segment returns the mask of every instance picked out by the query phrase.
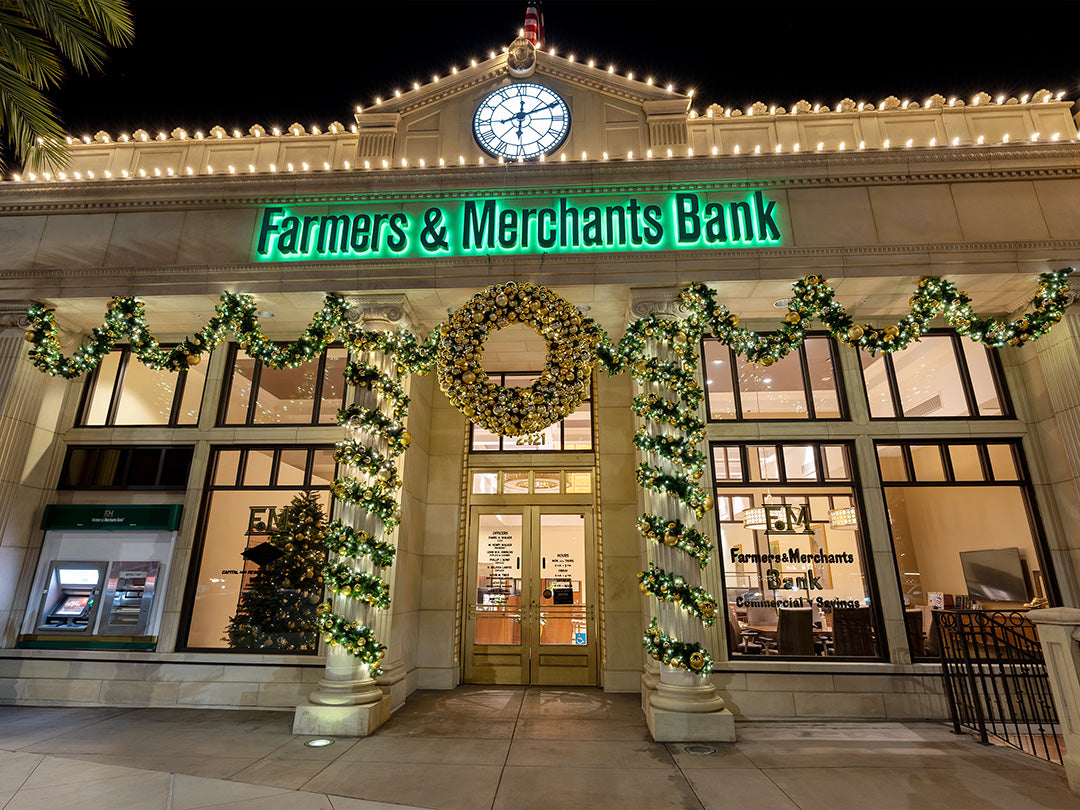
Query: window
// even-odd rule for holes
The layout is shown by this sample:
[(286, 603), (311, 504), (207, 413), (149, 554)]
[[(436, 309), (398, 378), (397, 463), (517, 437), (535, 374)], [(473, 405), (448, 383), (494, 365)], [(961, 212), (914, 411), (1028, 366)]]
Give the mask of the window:
[(344, 374), (348, 358), (347, 351), (342, 347), (328, 347), (317, 361), (305, 363), (295, 369), (272, 369), (240, 352), (235, 344), (230, 347), (229, 364), (220, 412), (220, 423), (226, 425), (267, 425), (284, 424), (297, 425), (336, 424), (338, 410), (342, 407), (345, 388)]
[(730, 348), (715, 339), (703, 340), (704, 366), (709, 420), (840, 419), (844, 417), (839, 382), (839, 369), (829, 337), (807, 337), (803, 346), (769, 366), (761, 366), (734, 355)]
[(58, 490), (185, 490), (194, 452), (192, 447), (174, 447), (70, 446), (67, 451), (60, 477)]
[(991, 441), (930, 441), (877, 443), (876, 448), (890, 524), (898, 577), (909, 621), (908, 636), (915, 657), (933, 655), (932, 611), (939, 608), (966, 607), (1015, 608), (1037, 596), (1051, 598), (1043, 584), (1052, 580), (1044, 574), (1032, 501), (1018, 443), (1007, 440)]
[(879, 655), (876, 611), (872, 604), (868, 557), (864, 548), (849, 444), (837, 443), (767, 444), (715, 444), (711, 446), (715, 483), (715, 507), (719, 530), (729, 642), (733, 656), (756, 655), (875, 657)]
[(125, 345), (106, 355), (87, 382), (77, 424), (81, 426), (107, 426), (120, 425), (143, 426), (163, 425), (180, 426), (197, 424), (205, 379), (205, 365), (194, 366), (179, 372), (153, 370), (143, 365)]
[(996, 358), (986, 347), (956, 335), (929, 334), (899, 352), (874, 356), (860, 352), (865, 389), (872, 418), (1002, 417), (1010, 415)]
[(587, 494), (592, 491), (592, 473), (588, 470), (517, 469), (496, 471), (475, 471), (471, 473), (471, 495), (570, 495)]
[[(475, 425), (471, 426), (471, 452), (495, 452), (592, 451), (592, 403), (590, 395), (576, 410), (561, 421), (531, 436), (503, 437)], [(527, 387), (536, 379), (538, 373), (488, 373), (489, 379), (496, 385), (510, 387)]]
[[(259, 564), (243, 555), (268, 542), (274, 529), (276, 514), (301, 491), (315, 492), (325, 517), (329, 519), (330, 498), (329, 487), (336, 471), (332, 447), (287, 447), (213, 448), (211, 454), (206, 497), (200, 522), (197, 556), (189, 589), (186, 647), (196, 649), (234, 649), (226, 638), (230, 618), (237, 615), (242, 594), (259, 568)], [(258, 651), (315, 653), (318, 634), (309, 629), (298, 629), (295, 644), (271, 648), (260, 647)], [(251, 555), (257, 561), (261, 557), (257, 550)], [(283, 592), (283, 598), (296, 595)]]

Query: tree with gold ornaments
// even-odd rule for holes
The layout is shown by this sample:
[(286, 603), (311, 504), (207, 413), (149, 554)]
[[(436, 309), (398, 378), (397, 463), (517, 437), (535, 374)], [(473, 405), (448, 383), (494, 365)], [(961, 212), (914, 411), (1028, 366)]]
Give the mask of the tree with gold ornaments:
[(261, 649), (292, 653), (315, 652), (319, 638), (317, 610), (323, 594), (323, 571), (327, 560), (325, 515), (315, 492), (302, 492), (276, 514), (264, 559), (269, 559), (254, 575), (240, 596), (236, 615), (230, 619), (224, 640), (234, 648)]

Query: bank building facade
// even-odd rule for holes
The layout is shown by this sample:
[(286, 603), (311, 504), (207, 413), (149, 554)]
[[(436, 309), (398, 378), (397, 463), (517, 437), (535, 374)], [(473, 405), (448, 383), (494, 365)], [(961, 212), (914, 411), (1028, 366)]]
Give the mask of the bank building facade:
[(0, 184), (0, 305), (4, 318), (0, 371), (0, 702), (20, 704), (294, 708), (297, 731), (370, 734), (418, 689), (453, 689), (462, 684), (574, 685), (640, 694), (656, 739), (730, 739), (740, 719), (947, 718), (934, 627), (939, 609), (1080, 604), (1080, 320), (1067, 289), (1067, 270), (1080, 259), (1080, 149), (1071, 100), (1037, 87), (1021, 98), (872, 99), (731, 109), (702, 105), (690, 93), (517, 41), (506, 50), (358, 108), (348, 121), (229, 131), (101, 132), (74, 139), (64, 173), (14, 176)]

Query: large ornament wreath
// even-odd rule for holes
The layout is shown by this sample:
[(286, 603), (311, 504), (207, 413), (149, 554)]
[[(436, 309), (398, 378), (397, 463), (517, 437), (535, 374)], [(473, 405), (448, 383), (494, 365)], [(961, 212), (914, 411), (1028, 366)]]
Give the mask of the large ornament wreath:
[[(705, 469), (698, 344), (710, 334), (750, 361), (768, 366), (802, 345), (808, 327), (816, 319), (836, 340), (869, 353), (898, 351), (918, 339), (938, 316), (955, 331), (989, 347), (1018, 346), (1039, 337), (1060, 320), (1069, 301), (1069, 268), (1042, 274), (1029, 312), (1008, 322), (974, 313), (967, 295), (946, 279), (921, 278), (905, 317), (884, 326), (856, 322), (835, 299), (832, 286), (815, 274), (796, 282), (783, 321), (774, 332), (757, 332), (740, 326), (738, 317), (716, 301), (716, 291), (694, 283), (681, 292), (682, 319), (652, 314), (632, 322), (616, 344), (596, 324), (550, 290), (530, 283), (494, 285), (478, 293), (422, 342), (409, 332), (370, 332), (349, 321), (346, 299), (331, 293), (297, 341), (281, 346), (262, 334), (254, 301), (248, 296), (224, 293), (215, 315), (200, 332), (165, 351), (150, 331), (141, 302), (120, 296), (108, 303), (105, 321), (70, 358), (63, 355), (53, 312), (42, 305), (31, 306), (26, 336), (34, 364), (45, 373), (73, 379), (91, 370), (124, 338), (135, 356), (152, 369), (179, 371), (196, 364), (231, 333), (249, 356), (273, 368), (293, 368), (317, 358), (331, 342), (340, 339), (354, 355), (383, 352), (394, 360), (391, 374), (362, 361), (351, 361), (345, 373), (349, 384), (377, 392), (380, 407), (349, 406), (339, 411), (339, 422), (354, 434), (338, 443), (335, 458), (356, 474), (335, 479), (331, 494), (375, 517), (383, 528), (376, 534), (336, 520), (328, 527), (327, 545), (332, 554), (323, 575), (329, 591), (358, 601), (370, 611), (389, 607), (390, 588), (378, 574), (360, 570), (360, 561), (378, 571), (392, 565), (396, 545), (388, 538), (400, 520), (400, 480), (396, 459), (410, 444), (405, 426), (408, 404), (402, 381), (408, 373), (425, 374), (437, 365), (440, 384), (453, 404), (474, 422), (500, 435), (513, 436), (539, 431), (570, 414), (586, 397), (592, 367), (597, 360), (610, 375), (629, 371), (642, 389), (631, 405), (646, 423), (633, 438), (643, 458), (636, 475), (640, 486), (671, 499), (673, 514), (643, 513), (637, 524), (645, 539), (682, 552), (688, 559), (680, 572), (667, 571), (654, 562), (637, 576), (642, 593), (682, 610), (709, 626), (714, 624), (719, 602), (698, 584), (713, 547), (707, 535), (696, 527), (713, 503), (701, 483)], [(528, 389), (505, 389), (491, 383), (481, 366), (484, 341), (492, 332), (515, 322), (531, 326), (549, 343), (546, 367)], [(326, 643), (344, 648), (377, 674), (385, 649), (369, 626), (334, 613), (329, 600), (318, 609)], [(652, 617), (642, 643), (657, 661), (705, 676), (712, 670), (713, 657), (699, 642), (679, 640)]]

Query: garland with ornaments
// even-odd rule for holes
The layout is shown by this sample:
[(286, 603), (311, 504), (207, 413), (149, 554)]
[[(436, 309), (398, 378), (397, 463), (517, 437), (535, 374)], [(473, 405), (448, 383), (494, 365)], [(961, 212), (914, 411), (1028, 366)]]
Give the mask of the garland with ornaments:
[[(704, 424), (699, 415), (704, 394), (698, 381), (698, 344), (709, 333), (752, 362), (768, 366), (802, 345), (809, 325), (816, 320), (838, 341), (871, 354), (895, 352), (918, 340), (939, 316), (958, 333), (989, 347), (1019, 346), (1039, 337), (1060, 320), (1069, 301), (1069, 268), (1042, 274), (1029, 312), (1008, 321), (976, 314), (966, 293), (944, 278), (920, 278), (906, 317), (884, 326), (856, 322), (835, 299), (835, 290), (817, 274), (794, 283), (787, 313), (775, 331), (759, 332), (740, 327), (738, 316), (716, 301), (716, 291), (698, 282), (687, 287), (679, 298), (687, 317), (675, 320), (652, 314), (631, 323), (618, 343), (611, 342), (597, 324), (551, 290), (531, 283), (496, 284), (476, 294), (422, 341), (409, 331), (369, 332), (349, 320), (347, 300), (331, 293), (297, 341), (283, 344), (268, 339), (260, 328), (255, 301), (248, 295), (224, 293), (213, 317), (195, 334), (165, 349), (149, 329), (143, 304), (133, 297), (115, 297), (108, 303), (104, 321), (69, 358), (63, 353), (53, 311), (38, 303), (28, 310), (30, 358), (42, 372), (71, 379), (93, 370), (119, 342), (126, 342), (134, 356), (153, 370), (184, 371), (232, 335), (244, 352), (271, 368), (293, 368), (316, 359), (334, 340), (341, 340), (352, 354), (379, 352), (395, 362), (392, 374), (360, 361), (350, 361), (344, 374), (350, 384), (376, 392), (379, 407), (348, 406), (339, 412), (338, 423), (366, 438), (350, 437), (338, 443), (334, 458), (357, 471), (333, 480), (331, 493), (373, 515), (388, 534), (401, 520), (397, 458), (411, 443), (404, 424), (409, 402), (400, 380), (408, 373), (425, 374), (434, 367), (449, 401), (476, 424), (502, 436), (532, 435), (572, 413), (587, 396), (593, 363), (599, 362), (610, 375), (629, 370), (642, 389), (630, 406), (647, 423), (633, 438), (644, 459), (637, 469), (638, 484), (662, 496), (673, 496), (693, 520), (645, 512), (636, 522), (644, 539), (681, 551), (696, 563), (697, 575), (709, 563), (712, 543), (695, 525), (713, 505), (712, 497), (702, 488)], [(389, 588), (378, 575), (357, 570), (354, 561), (365, 558), (379, 569), (393, 564), (394, 543), (336, 520), (327, 526), (326, 547), (340, 559), (329, 562), (323, 576), (330, 591), (382, 610), (389, 605)], [(492, 383), (482, 368), (483, 343), (493, 331), (517, 322), (533, 328), (548, 343), (547, 363), (529, 388), (505, 388)], [(715, 623), (716, 599), (682, 575), (652, 564), (637, 575), (642, 591), (678, 607), (709, 625)], [(371, 667), (374, 675), (386, 650), (369, 627), (335, 614), (328, 602), (318, 606), (319, 623), (328, 644), (341, 647)], [(656, 660), (706, 676), (712, 669), (712, 657), (699, 643), (682, 641), (661, 630), (654, 616), (644, 636), (643, 647)]]

